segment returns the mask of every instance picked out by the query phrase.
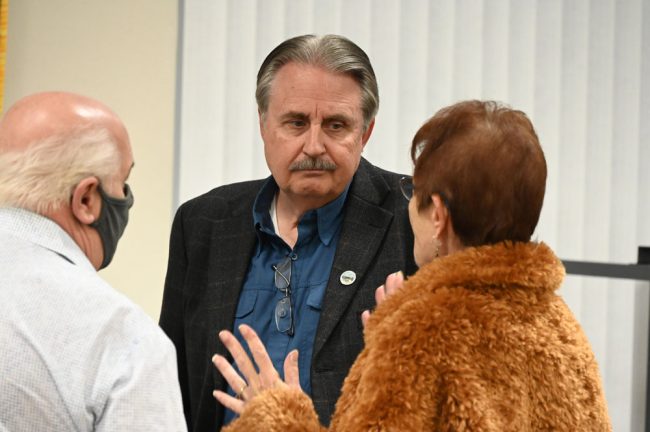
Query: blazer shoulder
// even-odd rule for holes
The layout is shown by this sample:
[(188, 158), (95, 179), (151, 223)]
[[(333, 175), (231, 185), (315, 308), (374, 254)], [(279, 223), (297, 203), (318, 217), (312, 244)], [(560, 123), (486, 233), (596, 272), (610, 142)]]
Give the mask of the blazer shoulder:
[(365, 200), (377, 205), (384, 207), (389, 207), (406, 208), (406, 201), (401, 197), (401, 193), (399, 189), (399, 179), (405, 175), (382, 169), (372, 164), (362, 157), (353, 181), (351, 190), (353, 194)]
[(374, 165), (365, 159), (362, 158), (362, 162), (360, 165), (364, 164), (365, 168), (372, 172), (376, 175), (380, 176), (388, 180), (398, 180), (402, 177), (407, 176), (411, 176), (409, 175), (395, 172), (383, 169)]
[(261, 179), (235, 183), (217, 187), (203, 194), (189, 200), (182, 204), (177, 211), (177, 215), (182, 215), (185, 217), (192, 217), (198, 215), (209, 215), (213, 218), (227, 217), (231, 215), (236, 215), (244, 213), (252, 208), (255, 198), (265, 180)]

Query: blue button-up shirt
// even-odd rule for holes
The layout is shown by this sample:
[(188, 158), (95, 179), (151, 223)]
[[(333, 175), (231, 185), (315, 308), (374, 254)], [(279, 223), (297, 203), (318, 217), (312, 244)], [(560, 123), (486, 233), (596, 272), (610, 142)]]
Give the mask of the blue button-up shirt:
[[(235, 326), (235, 335), (246, 348), (237, 326), (245, 323), (253, 328), (262, 340), (277, 371), (283, 377), (283, 363), (287, 354), (296, 348), (299, 352), (299, 374), (301, 387), (307, 394), (311, 394), (310, 371), (314, 340), (320, 315), (322, 301), (331, 271), (343, 217), (343, 208), (349, 187), (335, 200), (320, 208), (306, 212), (299, 221), (297, 242), (292, 250), (276, 233), (269, 210), (279, 188), (271, 176), (264, 184), (257, 196), (253, 210), (257, 240), (256, 251), (251, 260), (246, 278), (244, 282), (236, 313)], [(275, 271), (272, 267), (284, 261), (288, 257), (293, 258), (290, 283), (294, 325), (295, 332), (293, 336), (280, 332), (276, 326), (275, 313), (276, 304), (285, 296), (274, 284)], [(234, 414), (227, 410), (225, 420), (226, 424), (234, 418)]]

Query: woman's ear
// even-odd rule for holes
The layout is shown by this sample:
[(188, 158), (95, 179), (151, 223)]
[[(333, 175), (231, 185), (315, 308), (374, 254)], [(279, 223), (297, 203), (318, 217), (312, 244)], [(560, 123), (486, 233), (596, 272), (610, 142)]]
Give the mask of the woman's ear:
[(432, 206), (432, 217), (434, 228), (434, 237), (440, 239), (445, 232), (449, 225), (449, 212), (439, 194), (431, 194)]
[(72, 195), (71, 203), (70, 207), (73, 214), (83, 225), (88, 225), (94, 222), (98, 219), (101, 209), (101, 197), (98, 190), (99, 184), (99, 180), (95, 177), (89, 177), (80, 181), (74, 189)]

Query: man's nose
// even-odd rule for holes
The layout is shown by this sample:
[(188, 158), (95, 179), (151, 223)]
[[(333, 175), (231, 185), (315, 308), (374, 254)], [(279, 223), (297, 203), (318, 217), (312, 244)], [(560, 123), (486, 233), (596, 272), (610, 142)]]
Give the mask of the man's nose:
[(318, 125), (313, 125), (309, 129), (305, 136), (305, 142), (303, 148), (303, 153), (311, 157), (316, 157), (325, 153), (325, 147), (323, 141), (323, 135), (321, 125), (317, 124)]

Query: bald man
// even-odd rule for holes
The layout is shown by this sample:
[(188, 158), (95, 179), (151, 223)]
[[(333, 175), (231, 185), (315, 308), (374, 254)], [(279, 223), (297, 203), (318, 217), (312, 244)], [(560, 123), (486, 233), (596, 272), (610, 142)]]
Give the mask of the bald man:
[(185, 427), (173, 345), (145, 313), (101, 279), (96, 271), (109, 265), (127, 222), (133, 196), (126, 182), (133, 165), (133, 156), (127, 132), (117, 115), (100, 102), (76, 94), (53, 92), (35, 94), (22, 99), (10, 108), (0, 122), (0, 431), (184, 431)]

